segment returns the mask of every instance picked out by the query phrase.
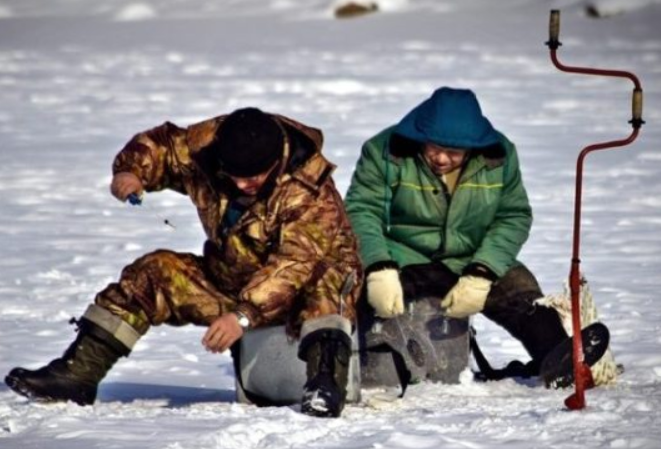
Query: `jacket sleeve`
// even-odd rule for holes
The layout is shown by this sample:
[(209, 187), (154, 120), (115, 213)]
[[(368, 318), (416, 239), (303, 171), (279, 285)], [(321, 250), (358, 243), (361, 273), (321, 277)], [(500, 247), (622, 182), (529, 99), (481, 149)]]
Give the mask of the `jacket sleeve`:
[(360, 158), (357, 163), (345, 201), (347, 211), (352, 227), (358, 238), (362, 263), (367, 268), (378, 262), (393, 261), (388, 249), (385, 234), (388, 224), (388, 208), (392, 193), (388, 180), (388, 163), (383, 156), (384, 147), (371, 140), (363, 146)]
[(316, 276), (321, 277), (324, 273), (324, 260), (332, 249), (334, 241), (341, 230), (339, 217), (343, 214), (342, 201), (331, 180), (327, 180), (321, 187), (318, 195), (309, 188), (294, 184), (284, 194), (287, 198), (282, 200), (283, 208), (279, 213), (279, 241), (273, 243), (275, 249), (269, 256), (264, 266), (254, 273), (250, 281), (240, 292), (238, 310), (249, 316), (253, 325), (264, 325), (286, 316), (293, 306), (296, 298), (300, 296), (300, 290), (313, 281)]
[(166, 188), (185, 193), (182, 180), (183, 176), (190, 164), (189, 148), (186, 142), (186, 130), (178, 127), (170, 122), (166, 122), (162, 125), (135, 135), (116, 156), (113, 165), (113, 175), (122, 172), (129, 172), (141, 179), (144, 189), (149, 192), (162, 190)]
[(497, 211), (482, 243), (474, 255), (472, 262), (485, 265), (499, 277), (503, 276), (515, 263), (517, 255), (528, 238), (533, 218), (532, 211), (523, 182), (515, 147), (511, 145), (508, 149), (507, 159), (504, 168), (504, 181), (503, 190)]

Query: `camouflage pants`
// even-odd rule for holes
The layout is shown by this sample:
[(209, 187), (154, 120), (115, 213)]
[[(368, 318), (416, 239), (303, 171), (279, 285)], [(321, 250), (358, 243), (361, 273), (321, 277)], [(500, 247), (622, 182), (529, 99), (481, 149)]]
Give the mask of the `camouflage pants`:
[(151, 325), (168, 324), (178, 326), (189, 324), (208, 326), (219, 316), (235, 308), (237, 301), (219, 290), (212, 281), (205, 267), (203, 258), (192, 254), (158, 250), (141, 257), (123, 269), (119, 281), (110, 284), (96, 296), (94, 303), (118, 316), (141, 334), (145, 334)]
[[(189, 324), (208, 326), (221, 315), (233, 311), (236, 307), (238, 299), (222, 290), (214, 281), (214, 277), (208, 269), (203, 257), (187, 253), (178, 253), (166, 250), (159, 250), (143, 256), (124, 268), (118, 282), (110, 284), (95, 297), (95, 304), (109, 311), (130, 325), (143, 336), (151, 326), (163, 324), (178, 326)], [(333, 299), (333, 295), (326, 291), (324, 285), (314, 289), (310, 298), (297, 297), (290, 309), (289, 316), (271, 324), (288, 324), (288, 334), (296, 336), (303, 321), (329, 314), (336, 314), (340, 312), (339, 306)], [(353, 302), (347, 301), (343, 316), (353, 320), (355, 314)]]

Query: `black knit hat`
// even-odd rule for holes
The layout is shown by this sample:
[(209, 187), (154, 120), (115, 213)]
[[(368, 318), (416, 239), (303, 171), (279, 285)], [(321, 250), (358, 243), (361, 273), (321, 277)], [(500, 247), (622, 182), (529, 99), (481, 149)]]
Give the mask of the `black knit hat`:
[(211, 143), (210, 148), (222, 171), (232, 176), (241, 177), (251, 177), (264, 173), (276, 163), (283, 155), (284, 140), (282, 131), (271, 116), (256, 108), (243, 108), (235, 111), (228, 115), (217, 130), (215, 140)]

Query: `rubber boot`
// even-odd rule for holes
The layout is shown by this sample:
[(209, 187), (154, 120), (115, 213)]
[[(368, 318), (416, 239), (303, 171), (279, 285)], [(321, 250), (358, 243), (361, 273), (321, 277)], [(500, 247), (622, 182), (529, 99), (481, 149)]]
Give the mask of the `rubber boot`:
[(301, 412), (310, 416), (325, 417), (340, 417), (346, 401), (351, 349), (351, 339), (345, 330), (330, 328), (322, 328), (312, 332), (302, 338), (299, 348), (299, 358), (306, 362), (306, 369), (307, 381), (305, 385), (301, 406)]
[[(540, 375), (544, 382), (546, 387), (558, 389), (567, 388), (573, 385), (574, 381), (573, 346), (573, 337), (568, 337), (553, 349), (544, 359), (541, 365), (540, 371)], [(603, 324), (599, 322), (595, 322), (584, 328), (581, 331), (584, 362), (590, 368), (599, 361), (607, 351), (610, 339), (610, 334), (608, 328)], [(592, 388), (593, 384), (586, 388)]]
[(5, 379), (5, 383), (14, 391), (33, 400), (41, 402), (62, 402), (71, 401), (81, 405), (92, 405), (96, 398), (99, 383), (118, 359), (129, 354), (130, 349), (118, 340), (106, 330), (85, 318), (81, 318), (78, 322), (79, 327), (77, 337), (60, 358), (55, 359), (45, 366), (36, 370), (30, 370), (19, 367), (12, 369)]
[(517, 266), (509, 271), (505, 276), (494, 283), (487, 299), (483, 312), (484, 316), (498, 324), (508, 331), (513, 337), (520, 341), (531, 357), (531, 361), (525, 364), (517, 362), (509, 368), (513, 371), (521, 371), (522, 377), (537, 376), (543, 360), (554, 348), (568, 337), (557, 311), (551, 308), (535, 304), (535, 301), (543, 296), (537, 281), (529, 270), (523, 266)]

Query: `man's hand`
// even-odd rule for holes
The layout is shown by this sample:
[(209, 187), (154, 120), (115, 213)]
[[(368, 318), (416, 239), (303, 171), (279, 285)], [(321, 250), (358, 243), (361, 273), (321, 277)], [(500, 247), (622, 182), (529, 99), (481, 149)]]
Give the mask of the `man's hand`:
[(236, 341), (242, 337), (244, 332), (238, 321), (238, 316), (233, 313), (228, 313), (219, 317), (210, 325), (201, 342), (207, 351), (215, 353), (223, 352), (230, 348)]
[(452, 288), (441, 302), (441, 306), (445, 311), (445, 315), (454, 318), (464, 318), (481, 312), (484, 308), (485, 303), (491, 287), (492, 281), (478, 276), (467, 275), (459, 278), (457, 284)]
[(129, 172), (119, 172), (113, 176), (110, 188), (112, 195), (122, 202), (126, 201), (129, 195), (134, 194), (140, 196), (143, 191), (142, 181), (135, 175)]
[(398, 271), (396, 269), (388, 268), (382, 270), (371, 272), (367, 277), (367, 296), (368, 302), (375, 310), (376, 316), (383, 318), (390, 318), (404, 313), (403, 289), (400, 280)]

